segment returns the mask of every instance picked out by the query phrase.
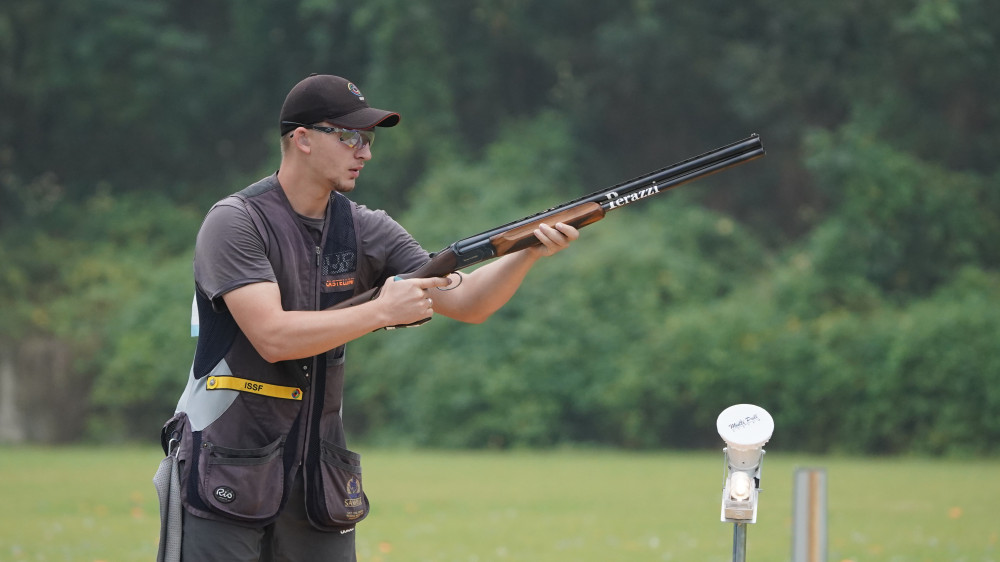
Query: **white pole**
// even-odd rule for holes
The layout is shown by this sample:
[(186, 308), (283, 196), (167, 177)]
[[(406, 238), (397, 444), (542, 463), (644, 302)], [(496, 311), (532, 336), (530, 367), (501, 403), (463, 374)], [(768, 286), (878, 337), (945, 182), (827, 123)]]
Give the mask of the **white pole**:
[(824, 469), (808, 468), (800, 468), (795, 471), (793, 510), (793, 531), (792, 562), (825, 562), (827, 558), (827, 513), (826, 473)]

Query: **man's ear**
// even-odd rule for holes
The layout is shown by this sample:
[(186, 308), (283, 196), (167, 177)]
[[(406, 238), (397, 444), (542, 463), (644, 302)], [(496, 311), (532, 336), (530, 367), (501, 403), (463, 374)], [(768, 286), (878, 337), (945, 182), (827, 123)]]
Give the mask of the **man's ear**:
[(293, 135), (293, 142), (296, 146), (302, 150), (307, 153), (311, 152), (309, 136), (305, 133), (299, 134), (297, 130)]

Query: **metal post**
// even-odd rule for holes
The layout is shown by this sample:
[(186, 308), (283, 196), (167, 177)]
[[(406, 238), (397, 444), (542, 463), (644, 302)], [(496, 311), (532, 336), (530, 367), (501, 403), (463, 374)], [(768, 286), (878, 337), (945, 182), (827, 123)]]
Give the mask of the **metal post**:
[(827, 562), (827, 522), (826, 471), (821, 469), (803, 468), (795, 471), (793, 517), (793, 539), (792, 562)]
[(747, 523), (738, 522), (734, 524), (733, 547), (733, 562), (745, 562), (746, 558), (746, 549)]

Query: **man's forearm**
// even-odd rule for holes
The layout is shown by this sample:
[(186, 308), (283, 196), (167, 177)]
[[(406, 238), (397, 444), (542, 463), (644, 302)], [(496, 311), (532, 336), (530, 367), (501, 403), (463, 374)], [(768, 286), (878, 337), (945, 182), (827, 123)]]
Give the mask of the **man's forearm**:
[(463, 322), (472, 323), (482, 323), (509, 301), (539, 257), (535, 254), (528, 252), (519, 252), (505, 256), (487, 264), (471, 273), (465, 274), (460, 286), (451, 291), (432, 291), (431, 296), (435, 303), (435, 312)]
[(535, 231), (541, 245), (506, 255), (478, 269), (467, 276), (462, 285), (451, 291), (430, 291), (440, 295), (435, 311), (451, 318), (470, 323), (481, 323), (509, 301), (519, 288), (523, 280), (539, 258), (553, 255), (567, 248), (572, 241), (578, 239), (579, 231), (571, 226), (560, 223), (552, 227), (542, 224)]
[(355, 307), (317, 311), (287, 311), (282, 308), (278, 286), (274, 283), (256, 283), (233, 290), (223, 297), (236, 322), (258, 352), (269, 362), (307, 357), (323, 353), (385, 326), (414, 322), (426, 316), (428, 311), (425, 297), (433, 287), (443, 285), (446, 281), (439, 279), (421, 279), (410, 281), (391, 287), (378, 298)]
[(307, 357), (328, 351), (385, 325), (384, 320), (379, 317), (380, 303), (372, 301), (362, 306), (333, 311), (286, 311), (281, 308), (278, 286), (273, 283), (257, 283), (239, 288), (225, 295), (226, 304), (237, 323), (261, 356), (270, 362)]

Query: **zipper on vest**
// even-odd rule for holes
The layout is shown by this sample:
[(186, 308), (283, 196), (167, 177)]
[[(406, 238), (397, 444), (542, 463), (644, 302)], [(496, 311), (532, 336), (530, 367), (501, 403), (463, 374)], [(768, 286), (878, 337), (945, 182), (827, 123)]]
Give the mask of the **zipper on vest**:
[(319, 246), (315, 246), (316, 264), (316, 268), (320, 268), (322, 264), (322, 248)]

